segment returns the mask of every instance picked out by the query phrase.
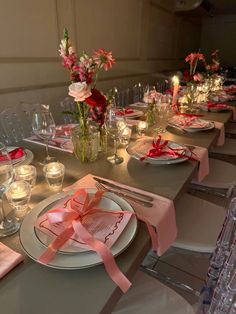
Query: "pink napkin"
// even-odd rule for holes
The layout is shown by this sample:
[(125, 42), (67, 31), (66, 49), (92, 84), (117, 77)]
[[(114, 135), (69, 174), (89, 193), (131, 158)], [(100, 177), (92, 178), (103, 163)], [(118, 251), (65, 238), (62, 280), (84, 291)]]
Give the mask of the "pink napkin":
[(197, 146), (195, 146), (193, 150), (193, 152), (199, 161), (199, 165), (197, 177), (197, 181), (200, 182), (209, 174), (209, 165), (208, 150), (205, 148)]
[[(140, 205), (131, 201), (129, 201), (135, 211), (139, 216), (143, 217), (151, 223), (157, 230), (157, 235), (158, 249), (157, 253), (160, 257), (170, 246), (174, 241), (176, 237), (177, 233), (176, 221), (175, 216), (175, 210), (173, 202), (167, 198), (144, 191), (134, 188), (129, 186), (128, 189), (139, 192), (144, 193), (153, 197), (154, 199), (153, 203), (153, 207), (147, 208)], [(92, 176), (90, 173), (73, 184), (65, 188), (64, 191), (68, 191), (72, 189), (87, 188), (94, 188), (96, 182), (93, 178), (93, 175)], [(107, 179), (106, 180), (117, 185), (118, 183)], [(120, 184), (118, 186), (124, 187), (128, 187), (124, 185)]]
[(24, 259), (22, 255), (14, 251), (2, 243), (0, 243), (0, 279), (3, 277), (16, 266)]
[(220, 122), (216, 121), (214, 121), (215, 127), (215, 128), (219, 129), (220, 133), (220, 134), (217, 141), (217, 146), (221, 146), (224, 145), (225, 141), (225, 131), (224, 124)]

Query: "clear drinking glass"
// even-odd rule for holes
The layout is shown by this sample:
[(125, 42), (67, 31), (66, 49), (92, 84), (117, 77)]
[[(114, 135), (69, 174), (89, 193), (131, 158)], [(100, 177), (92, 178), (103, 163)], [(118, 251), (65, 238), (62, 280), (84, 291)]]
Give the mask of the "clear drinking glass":
[(53, 157), (49, 156), (48, 145), (50, 140), (52, 140), (55, 135), (56, 129), (55, 123), (52, 115), (50, 111), (48, 110), (43, 110), (35, 112), (34, 111), (32, 118), (32, 128), (34, 133), (38, 138), (43, 140), (46, 146), (46, 158), (40, 163), (44, 165), (50, 162), (55, 161), (55, 157)]
[(114, 153), (112, 156), (108, 156), (107, 159), (107, 160), (113, 164), (119, 164), (123, 162), (123, 157), (117, 155), (117, 140), (119, 140), (119, 129), (118, 122), (116, 119), (115, 113), (113, 109), (110, 109), (108, 112), (105, 124), (107, 132), (109, 133), (112, 138), (114, 142)]
[(0, 212), (0, 237), (3, 237), (8, 236), (18, 231), (20, 225), (19, 224), (15, 219), (15, 218), (12, 214), (12, 213), (7, 214), (4, 212), (3, 203), (3, 196), (10, 184), (13, 180), (13, 168), (12, 163), (7, 151), (6, 147), (1, 143), (0, 144), (0, 157), (1, 155), (2, 159), (0, 162), (0, 197), (1, 201)]

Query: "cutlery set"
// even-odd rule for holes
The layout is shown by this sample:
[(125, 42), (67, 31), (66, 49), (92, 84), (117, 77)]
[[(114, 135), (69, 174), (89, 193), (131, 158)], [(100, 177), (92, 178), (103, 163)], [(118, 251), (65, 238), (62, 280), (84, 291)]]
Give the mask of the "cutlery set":
[(94, 180), (97, 181), (96, 186), (98, 189), (113, 193), (121, 197), (123, 197), (138, 204), (142, 205), (146, 207), (151, 207), (153, 206), (152, 202), (154, 199), (150, 196), (139, 192), (133, 191), (110, 182), (96, 177), (93, 177)]

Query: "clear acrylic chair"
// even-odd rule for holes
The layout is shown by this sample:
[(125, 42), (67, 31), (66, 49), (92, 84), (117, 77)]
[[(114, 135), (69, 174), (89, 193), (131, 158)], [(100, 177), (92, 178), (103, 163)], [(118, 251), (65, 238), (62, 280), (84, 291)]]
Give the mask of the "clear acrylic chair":
[(199, 183), (196, 179), (193, 179), (189, 187), (189, 191), (194, 193), (194, 191), (199, 191), (214, 195), (216, 196), (229, 198), (236, 183), (236, 166), (228, 162), (212, 158), (209, 158), (209, 164), (210, 172), (208, 176), (204, 178), (204, 180)]
[(228, 122), (225, 126), (225, 130), (226, 136), (230, 138), (234, 138), (235, 140), (236, 136), (236, 121), (231, 121), (233, 122)]
[(132, 285), (126, 294), (124, 294), (111, 314), (157, 314), (157, 313), (164, 314), (194, 314), (193, 308), (191, 306), (188, 302), (174, 291), (160, 282), (156, 279), (140, 271), (139, 270), (132, 281)]
[(236, 198), (233, 198), (230, 203), (225, 219), (222, 230), (218, 237), (215, 249), (210, 259), (209, 266), (206, 278), (205, 283), (201, 292), (200, 298), (196, 308), (196, 313), (200, 314), (207, 313), (209, 306), (211, 303), (213, 293), (222, 270), (223, 270), (225, 261), (230, 254), (231, 249), (232, 245), (235, 241), (236, 237)]
[(211, 149), (210, 152), (210, 156), (216, 157), (217, 159), (217, 156), (221, 156), (223, 157), (225, 156), (226, 161), (227, 159), (227, 157), (230, 156), (234, 158), (235, 161), (236, 153), (236, 139), (232, 138), (226, 138), (225, 140), (225, 144), (222, 146), (217, 146)]
[(208, 312), (208, 314), (224, 314), (229, 313), (230, 309), (234, 303), (234, 299), (236, 295), (236, 240), (231, 247), (230, 252), (225, 262), (216, 285)]
[(1, 112), (0, 115), (0, 119), (1, 125), (7, 137), (10, 144), (15, 144), (19, 141), (20, 141), (25, 137), (27, 132), (26, 128), (28, 123), (24, 123), (24, 116), (23, 116), (21, 111), (18, 111), (16, 107), (9, 107)]
[(132, 89), (133, 95), (133, 103), (142, 102), (143, 102), (143, 100), (144, 90), (142, 85), (139, 81), (139, 83), (135, 84)]
[(65, 97), (60, 103), (60, 107), (62, 115), (63, 122), (64, 124), (68, 124), (75, 123), (76, 121), (73, 115), (70, 114), (70, 112), (75, 112), (76, 110), (76, 105), (73, 99), (69, 97)]
[[(175, 206), (176, 210), (176, 217), (178, 233), (175, 241), (172, 245), (177, 251), (182, 250), (201, 253), (213, 253), (216, 246), (216, 242), (223, 229), (226, 219), (226, 214), (229, 210), (226, 211), (224, 207), (216, 205), (212, 203), (188, 194), (184, 194), (178, 201)], [(142, 268), (146, 270), (150, 274), (163, 281), (188, 292), (198, 297), (200, 296), (200, 292), (188, 285), (158, 271), (158, 256), (156, 256), (157, 262), (154, 269), (151, 264), (150, 266), (142, 265)]]

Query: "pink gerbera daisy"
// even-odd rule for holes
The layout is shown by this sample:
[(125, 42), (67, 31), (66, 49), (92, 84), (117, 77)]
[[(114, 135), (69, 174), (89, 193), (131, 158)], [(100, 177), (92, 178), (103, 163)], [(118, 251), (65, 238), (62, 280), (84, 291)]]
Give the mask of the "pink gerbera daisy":
[(115, 62), (115, 60), (112, 56), (112, 52), (110, 50), (109, 52), (101, 48), (95, 51), (94, 50), (93, 57), (94, 61), (98, 66), (99, 67), (104, 67), (105, 71), (109, 70)]

